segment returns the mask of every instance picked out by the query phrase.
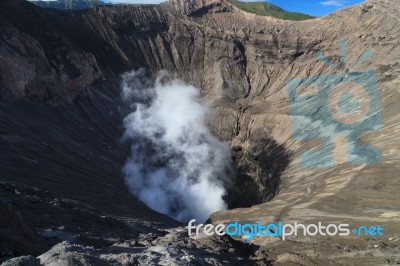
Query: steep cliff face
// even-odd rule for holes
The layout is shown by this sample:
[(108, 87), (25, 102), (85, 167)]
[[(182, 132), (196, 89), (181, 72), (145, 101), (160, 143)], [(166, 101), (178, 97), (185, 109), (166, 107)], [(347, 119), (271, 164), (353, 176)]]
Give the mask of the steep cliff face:
[[(75, 95), (89, 95), (88, 87), (102, 75), (93, 55), (77, 47), (71, 39), (59, 32), (56, 26), (51, 23), (52, 19), (41, 13), (33, 5), (23, 1), (1, 1), (1, 46), (0, 54), (2, 59), (0, 63), (1, 94), (2, 98), (11, 99), (25, 98), (35, 101), (57, 103), (69, 103), (73, 100)], [(56, 13), (53, 15), (63, 17), (63, 13)]]
[[(39, 9), (21, 0), (0, 2), (0, 39), (1, 151), (1, 167), (4, 179), (39, 185), (55, 194), (62, 190), (63, 196), (90, 202), (116, 215), (130, 213), (131, 207), (142, 210), (138, 215), (150, 220), (157, 216), (127, 194), (119, 171), (130, 150), (119, 142), (121, 121), (124, 114), (123, 104), (119, 99), (118, 77), (125, 71), (142, 67), (155, 71), (164, 69), (201, 89), (202, 95), (210, 99), (215, 113), (208, 123), (211, 130), (220, 138), (230, 143), (237, 173), (227, 199), (230, 207), (247, 207), (275, 198), (272, 202), (246, 209), (232, 210), (212, 215), (212, 222), (240, 220), (335, 221), (357, 224), (379, 222), (387, 227), (388, 236), (398, 237), (399, 182), (397, 177), (400, 155), (398, 147), (400, 118), (398, 114), (400, 58), (399, 37), (399, 2), (386, 0), (370, 0), (322, 18), (299, 22), (286, 21), (253, 15), (239, 10), (223, 0), (186, 1), (176, 0), (157, 6), (102, 6), (80, 12), (63, 12)], [(292, 131), (287, 82), (292, 79), (331, 74), (362, 72), (366, 70), (375, 70), (378, 86), (379, 106), (382, 122), (380, 132), (363, 132), (347, 145), (370, 144), (380, 150), (381, 160), (374, 164), (351, 164), (342, 158), (347, 141), (336, 143), (336, 159), (330, 168), (311, 169), (300, 166), (302, 151), (318, 147), (318, 139), (327, 136), (323, 130), (315, 136), (317, 143), (296, 141)], [(300, 249), (292, 253), (291, 246), (261, 238), (254, 241), (263, 247), (272, 246), (274, 260), (306, 264), (323, 257), (345, 260), (346, 256), (331, 256), (329, 248), (299, 241)], [(117, 194), (121, 196), (118, 211), (108, 202)], [(376, 241), (354, 242), (367, 251)], [(362, 63), (359, 56), (371, 48), (374, 54)], [(345, 64), (340, 46), (341, 39), (347, 42)], [(379, 262), (390, 255), (391, 250), (376, 255)], [(91, 180), (101, 181), (95, 188), (86, 189)], [(325, 119), (327, 115), (316, 108), (315, 114)], [(320, 250), (310, 255), (305, 247)], [(339, 240), (336, 245), (343, 247), (348, 242)], [(282, 249), (289, 255), (280, 256)], [(312, 163), (312, 157), (302, 163)], [(125, 202), (134, 202), (129, 208)]]
[(230, 12), (237, 11), (237, 9), (226, 1), (212, 0), (191, 0), (187, 1), (183, 0), (172, 0), (167, 3), (173, 8), (183, 14), (191, 16), (195, 16), (202, 15), (208, 13)]

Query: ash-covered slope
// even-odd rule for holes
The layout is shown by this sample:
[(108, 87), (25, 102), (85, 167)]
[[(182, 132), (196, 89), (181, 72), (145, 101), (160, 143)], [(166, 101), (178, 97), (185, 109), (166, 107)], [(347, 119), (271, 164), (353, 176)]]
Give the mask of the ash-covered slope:
[[(108, 246), (122, 239), (130, 239), (142, 232), (151, 233), (156, 227), (165, 228), (178, 225), (175, 221), (148, 208), (129, 193), (125, 185), (121, 169), (129, 154), (129, 145), (121, 142), (122, 131), (123, 103), (119, 102), (119, 81), (112, 78), (124, 71), (124, 62), (106, 46), (91, 34), (91, 30), (83, 25), (77, 26), (82, 20), (74, 21), (76, 14), (41, 9), (25, 1), (1, 1), (0, 6), (0, 95), (0, 124), (0, 173), (1, 183), (0, 196), (6, 207), (21, 213), (24, 223), (35, 230), (35, 234), (27, 234), (9, 225), (17, 222), (5, 211), (0, 215), (11, 218), (1, 221), (0, 244), (2, 248), (1, 259), (28, 254), (39, 255), (61, 240), (70, 240), (87, 245)], [(97, 45), (105, 48), (96, 55), (100, 57), (103, 51), (109, 55), (110, 61), (103, 61), (109, 68), (100, 68), (90, 49), (96, 50)], [(111, 72), (110, 67), (115, 71), (106, 81), (103, 73)], [(148, 226), (154, 222), (160, 225)]]
[[(129, 148), (120, 143), (121, 125), (124, 109), (119, 99), (118, 76), (125, 71), (145, 67), (153, 71), (164, 69), (201, 88), (202, 95), (209, 97), (217, 114), (208, 124), (216, 135), (230, 143), (237, 171), (235, 185), (229, 189), (228, 204), (232, 207), (248, 207), (276, 197), (270, 202), (250, 208), (221, 212), (212, 216), (212, 222), (240, 220), (244, 221), (275, 220), (307, 222), (344, 222), (356, 225), (378, 223), (384, 226), (387, 233), (383, 239), (317, 239), (313, 242), (306, 238), (283, 243), (275, 239), (257, 238), (253, 240), (263, 248), (270, 247), (269, 254), (275, 262), (305, 264), (349, 261), (346, 251), (353, 256), (372, 253), (365, 263), (394, 262), (398, 246), (395, 242), (399, 235), (399, 186), (398, 169), (400, 156), (398, 146), (400, 118), (398, 114), (400, 57), (399, 42), (399, 2), (386, 0), (373, 0), (312, 21), (293, 22), (258, 16), (241, 11), (223, 0), (195, 1), (174, 0), (158, 6), (106, 6), (78, 12), (62, 12), (54, 10), (42, 10), (23, 1), (6, 0), (0, 3), (0, 68), (1, 174), (6, 183), (17, 182), (47, 190), (56, 197), (65, 197), (90, 206), (114, 217), (127, 216), (154, 221), (164, 219), (166, 227), (173, 223), (146, 208), (127, 193), (120, 170), (129, 154)], [(316, 146), (295, 141), (290, 127), (289, 104), (286, 84), (289, 79), (345, 72), (350, 73), (370, 69), (376, 72), (382, 125), (380, 131), (360, 136), (350, 144), (361, 142), (375, 146), (381, 153), (379, 164), (351, 164), (339, 158), (331, 168), (307, 169), (299, 165), (301, 150)], [(23, 216), (36, 215), (42, 211), (24, 203), (20, 208)], [(356, 67), (351, 65), (368, 49), (372, 49), (373, 56)], [(346, 64), (342, 65), (339, 41), (347, 40)], [(340, 68), (335, 69), (317, 58), (319, 51)], [(44, 228), (50, 225), (38, 217), (31, 222), (35, 228)], [(338, 151), (343, 151), (343, 142), (338, 144)], [(71, 226), (82, 223), (71, 220)], [(93, 251), (90, 256), (100, 256)], [(327, 114), (321, 113), (322, 121)]]

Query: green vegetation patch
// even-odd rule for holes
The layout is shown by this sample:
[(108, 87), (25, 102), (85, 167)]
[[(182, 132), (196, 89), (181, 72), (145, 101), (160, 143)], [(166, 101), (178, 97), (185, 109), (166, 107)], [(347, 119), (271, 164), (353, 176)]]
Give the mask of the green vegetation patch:
[(227, 0), (232, 4), (245, 11), (256, 14), (262, 16), (268, 16), (281, 19), (288, 20), (293, 20), (297, 21), (311, 19), (316, 18), (306, 14), (295, 12), (289, 12), (275, 5), (269, 3), (261, 2), (243, 2), (236, 0)]

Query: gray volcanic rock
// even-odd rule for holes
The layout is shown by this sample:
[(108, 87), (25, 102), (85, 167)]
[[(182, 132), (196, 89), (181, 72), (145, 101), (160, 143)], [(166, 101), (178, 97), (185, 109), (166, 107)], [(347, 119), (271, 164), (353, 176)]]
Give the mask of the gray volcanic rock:
[[(92, 247), (73, 244), (66, 241), (58, 244), (48, 251), (38, 257), (42, 265), (148, 265), (221, 265), (225, 264), (234, 265), (254, 265), (254, 260), (257, 260), (264, 265), (268, 265), (269, 261), (265, 258), (265, 253), (262, 258), (257, 251), (257, 247), (250, 244), (243, 243), (234, 240), (228, 237), (208, 237), (204, 236), (196, 237), (187, 237), (187, 231), (183, 228), (175, 228), (166, 232), (165, 236), (157, 236), (153, 234), (141, 234), (137, 240), (116, 243), (111, 246), (98, 249)], [(253, 260), (249, 260), (252, 255)]]
[(1, 264), (3, 266), (40, 266), (40, 260), (32, 256), (24, 256), (20, 257), (17, 257), (9, 260)]
[[(119, 99), (118, 76), (125, 71), (145, 67), (155, 72), (164, 69), (201, 89), (202, 95), (210, 99), (216, 114), (208, 121), (209, 128), (221, 139), (230, 143), (237, 173), (228, 191), (227, 202), (231, 208), (244, 207), (213, 214), (210, 221), (214, 223), (237, 221), (248, 222), (263, 221), (348, 223), (354, 226), (379, 224), (385, 228), (384, 238), (317, 238), (299, 237), (283, 242), (276, 238), (255, 238), (252, 243), (259, 246), (259, 250), (246, 252), (256, 264), (259, 257), (263, 264), (271, 260), (277, 265), (350, 264), (382, 264), (399, 262), (400, 181), (398, 177), (400, 156), (398, 146), (399, 134), (400, 36), (399, 1), (371, 0), (318, 19), (296, 22), (256, 16), (236, 9), (224, 0), (190, 1), (173, 0), (166, 4), (135, 6), (103, 6), (79, 12), (60, 12), (53, 10), (42, 10), (19, 0), (5, 0), (0, 3), (0, 150), (0, 166), (2, 178), (32, 187), (37, 186), (55, 196), (38, 195), (36, 200), (51, 204), (49, 198), (61, 198), (75, 202), (74, 208), (62, 203), (53, 212), (66, 212), (72, 236), (84, 235), (74, 244), (64, 242), (55, 248), (65, 250), (63, 260), (70, 264), (75, 260), (119, 263), (140, 260), (138, 255), (121, 256), (120, 250), (112, 254), (105, 246), (124, 243), (110, 237), (130, 231), (115, 232), (108, 226), (106, 235), (84, 226), (87, 220), (102, 224), (96, 209), (104, 216), (147, 230), (158, 225), (169, 230), (179, 224), (152, 211), (129, 195), (123, 183), (120, 170), (129, 153), (129, 146), (118, 142), (122, 133), (120, 125), (126, 110)], [(380, 150), (381, 159), (379, 164), (349, 164), (345, 159), (346, 142), (336, 143), (334, 162), (331, 168), (307, 169), (299, 164), (301, 153), (306, 149), (318, 147), (318, 143), (305, 143), (295, 140), (291, 127), (287, 80), (343, 72), (347, 75), (370, 69), (376, 72), (382, 126), (379, 131), (365, 132), (351, 141), (350, 145), (369, 144)], [(170, 250), (185, 234), (172, 238), (169, 245), (161, 245), (166, 251), (160, 251), (158, 246), (170, 233), (156, 231), (156, 252), (151, 245), (140, 251), (147, 255), (139, 262), (148, 264), (153, 252), (166, 259), (160, 261), (177, 263), (184, 255), (179, 249), (190, 250), (190, 246)], [(22, 217), (33, 217), (41, 210), (25, 202), (29, 197), (14, 195), (12, 200), (20, 203)], [(219, 242), (214, 246), (205, 239), (205, 244), (195, 252), (201, 262), (218, 263), (218, 257), (207, 257), (203, 251), (210, 245), (214, 247), (225, 246)], [(46, 229), (54, 226), (37, 217), (31, 221), (35, 230)], [(347, 40), (346, 64), (342, 64), (339, 42), (343, 39)], [(367, 49), (372, 49), (373, 55), (361, 64), (353, 65)], [(317, 58), (320, 52), (339, 68), (333, 68)], [(321, 124), (329, 117), (316, 107), (315, 113)], [(56, 241), (64, 240), (66, 234), (54, 229)], [(140, 241), (140, 233), (146, 233), (133, 230), (131, 238)], [(234, 262), (245, 256), (235, 252), (230, 260)], [(49, 256), (54, 250), (41, 258), (48, 263), (55, 263)], [(93, 242), (102, 250), (85, 249)], [(139, 252), (136, 246), (128, 249), (129, 254)], [(86, 219), (73, 219), (83, 213), (87, 214)], [(316, 138), (324, 137), (332, 131), (322, 132)], [(76, 259), (68, 249), (78, 251)], [(62, 103), (55, 107), (44, 103)], [(97, 233), (102, 239), (93, 240)], [(145, 220), (142, 226), (137, 219)]]
[(177, 10), (183, 14), (191, 16), (205, 14), (205, 13), (224, 12), (231, 12), (238, 9), (232, 5), (225, 1), (215, 0), (171, 0), (167, 2), (173, 9)]

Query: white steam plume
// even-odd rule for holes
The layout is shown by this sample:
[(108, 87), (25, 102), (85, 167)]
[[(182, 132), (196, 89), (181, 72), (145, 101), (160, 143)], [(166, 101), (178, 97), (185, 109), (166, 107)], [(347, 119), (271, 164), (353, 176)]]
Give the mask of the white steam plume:
[(126, 182), (133, 193), (151, 208), (183, 222), (194, 218), (198, 221), (205, 221), (212, 212), (227, 208), (223, 198), (225, 191), (223, 184), (227, 181), (227, 177), (230, 173), (230, 153), (228, 145), (220, 141), (212, 135), (205, 125), (205, 119), (208, 112), (208, 105), (199, 98), (199, 93), (196, 88), (176, 79), (171, 81), (165, 72), (161, 72), (155, 77), (142, 70), (126, 73), (123, 77), (123, 90), (122, 94), (125, 99), (133, 102), (134, 111), (124, 119), (125, 133), (124, 138), (132, 140), (132, 155), (124, 167)]

